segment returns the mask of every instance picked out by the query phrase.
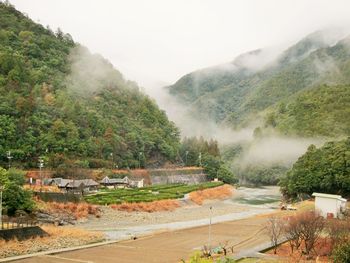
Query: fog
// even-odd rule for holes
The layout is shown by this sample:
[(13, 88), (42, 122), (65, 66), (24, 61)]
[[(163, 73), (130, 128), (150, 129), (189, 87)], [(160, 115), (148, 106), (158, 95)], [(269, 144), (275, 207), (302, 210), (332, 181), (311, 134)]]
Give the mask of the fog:
[[(212, 121), (197, 118), (189, 115), (189, 108), (177, 102), (167, 94), (163, 87), (172, 84), (185, 74), (214, 65), (220, 65), (220, 70), (234, 71), (241, 67), (256, 71), (274, 63), (283, 50), (311, 32), (335, 26), (350, 27), (350, 2), (346, 0), (284, 0), (241, 0), (237, 1), (225, 0), (218, 1), (210, 0), (185, 0), (113, 1), (103, 0), (99, 1), (83, 0), (68, 1), (40, 0), (10, 0), (19, 10), (28, 14), (33, 20), (49, 26), (55, 31), (58, 27), (72, 35), (74, 40), (88, 47), (92, 53), (99, 53), (108, 60), (129, 79), (136, 81), (151, 97), (155, 98), (159, 105), (180, 128), (183, 136), (202, 136), (216, 139), (222, 144), (246, 142), (250, 145), (240, 160), (243, 163), (257, 162), (268, 163), (280, 162), (288, 165), (304, 152), (310, 143), (321, 143), (317, 139), (289, 138), (274, 135), (258, 140), (253, 139), (253, 131), (260, 123), (252, 123), (243, 129), (235, 130), (218, 124)], [(93, 92), (99, 89), (100, 80), (119, 81), (111, 75), (112, 70), (108, 63), (101, 62), (98, 56), (85, 56), (87, 51), (82, 48), (71, 53), (72, 73), (67, 80), (73, 90), (84, 92)], [(315, 68), (322, 74), (334, 66), (333, 60), (325, 58), (315, 62)], [(325, 43), (333, 44), (345, 33), (340, 31), (336, 34), (320, 36)]]
[[(256, 121), (249, 124), (242, 128), (228, 127), (217, 123), (210, 119), (198, 118), (194, 115), (190, 104), (184, 104), (179, 102), (175, 97), (168, 94), (167, 89), (149, 89), (150, 95), (156, 99), (161, 108), (165, 109), (170, 119), (174, 121), (180, 129), (183, 137), (202, 136), (207, 139), (213, 138), (217, 140), (221, 146), (225, 145), (240, 144), (245, 145), (244, 149), (240, 156), (233, 161), (234, 166), (238, 166), (242, 169), (250, 165), (260, 165), (269, 166), (278, 164), (283, 166), (290, 167), (306, 150), (312, 144), (319, 146), (326, 142), (322, 138), (306, 138), (282, 136), (276, 131), (270, 128), (267, 134), (261, 138), (257, 139), (253, 136), (254, 129), (264, 124), (257, 117)], [(288, 50), (280, 46), (275, 46), (256, 50), (239, 55), (231, 62), (199, 70), (193, 74), (193, 87), (194, 91), (199, 90), (206, 78), (221, 71), (234, 73), (239, 69), (247, 69), (252, 72), (256, 72), (267, 67), (273, 67)], [(329, 28), (329, 29), (312, 33), (308, 37), (319, 42), (319, 46), (333, 46), (349, 34), (349, 28)], [(321, 75), (331, 71), (336, 73), (338, 70), (335, 63), (330, 56), (323, 53), (321, 57), (315, 57), (313, 61), (315, 70)], [(288, 54), (290, 60), (294, 60), (302, 58), (314, 51), (317, 48), (311, 45), (305, 54)], [(167, 86), (163, 82), (162, 86)]]
[(266, 166), (278, 164), (280, 165), (287, 166), (287, 167), (293, 164), (299, 157), (305, 153), (307, 149), (311, 144), (318, 145), (318, 146), (322, 144), (324, 140), (313, 138), (315, 139), (305, 138), (291, 138), (279, 136), (268, 136), (268, 137), (252, 142), (248, 148), (243, 154), (236, 162), (238, 164), (243, 168), (248, 165), (255, 164), (261, 164)]
[(121, 81), (123, 77), (119, 72), (114, 69), (112, 64), (111, 64), (104, 58), (97, 54), (91, 54), (89, 50), (85, 47), (81, 46), (77, 46), (70, 51), (69, 60), (71, 64), (71, 70), (70, 74), (66, 77), (67, 87), (70, 89), (81, 94), (81, 95), (94, 93), (106, 86), (114, 85), (118, 85)]
[(59, 0), (10, 0), (19, 10), (28, 14), (33, 20), (49, 26), (55, 31), (59, 26), (63, 31), (71, 34), (75, 40), (86, 46), (94, 53), (99, 53), (106, 58), (129, 79), (137, 82), (147, 90), (160, 88), (153, 84), (160, 82), (173, 83), (183, 75), (194, 70), (231, 61), (235, 57), (245, 52), (276, 45), (286, 47), (311, 32), (331, 26), (339, 26), (350, 25), (350, 2), (346, 0), (283, 0), (239, 0), (235, 1), (227, 0), (150, 0), (146, 1), (132, 0), (127, 1), (119, 0), (112, 1), (106, 0), (95, 1), (91, 0)]

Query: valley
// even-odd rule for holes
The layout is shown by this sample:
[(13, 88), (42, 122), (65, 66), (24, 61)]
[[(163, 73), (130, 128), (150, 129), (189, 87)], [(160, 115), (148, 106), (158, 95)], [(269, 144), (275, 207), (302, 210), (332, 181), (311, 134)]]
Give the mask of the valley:
[[(183, 8), (177, 13), (158, 3), (137, 4), (138, 9), (123, 10), (124, 3), (82, 4), (78, 16), (74, 15), (74, 27), (67, 26), (70, 12), (78, 8), (72, 3), (66, 10), (67, 22), (62, 14), (55, 16), (60, 23), (72, 29), (72, 35), (58, 27), (54, 30), (23, 10), (24, 3), (18, 2), (20, 9), (8, 1), (0, 1), (0, 262), (146, 262), (223, 263), (250, 262), (324, 262), (345, 263), (350, 254), (350, 208), (347, 202), (350, 194), (350, 32), (347, 28), (321, 27), (287, 41), (283, 39), (285, 28), (269, 42), (247, 38), (246, 32), (231, 35), (231, 25), (223, 37), (214, 37), (226, 24), (219, 16), (211, 26), (203, 27), (207, 20), (199, 19), (197, 9), (216, 17), (214, 10), (223, 12), (219, 4), (204, 10), (205, 4), (187, 5), (177, 4)], [(152, 82), (148, 74), (161, 59), (162, 67), (152, 73), (157, 75), (157, 84), (146, 86), (137, 83), (132, 76), (142, 83)], [(209, 36), (193, 49), (191, 38)], [(92, 6), (94, 10), (83, 26), (79, 24)], [(38, 11), (48, 3), (26, 6)], [(193, 62), (199, 53), (202, 57), (199, 64)], [(217, 47), (211, 52), (201, 50), (211, 46)], [(186, 27), (174, 34), (173, 30), (182, 25)], [(148, 24), (153, 16), (159, 20), (154, 24)], [(208, 61), (222, 61), (214, 67)], [(230, 14), (225, 19), (232, 20), (237, 16)], [(223, 50), (228, 62), (222, 63)], [(197, 69), (192, 69), (187, 64), (198, 65)], [(58, 11), (64, 4), (56, 2)], [(215, 34), (204, 33), (215, 28)], [(179, 73), (177, 80), (169, 77)], [(189, 33), (195, 23), (195, 32)], [(153, 54), (154, 60), (145, 59)], [(93, 21), (95, 15), (102, 17)], [(150, 36), (156, 37), (149, 43)]]

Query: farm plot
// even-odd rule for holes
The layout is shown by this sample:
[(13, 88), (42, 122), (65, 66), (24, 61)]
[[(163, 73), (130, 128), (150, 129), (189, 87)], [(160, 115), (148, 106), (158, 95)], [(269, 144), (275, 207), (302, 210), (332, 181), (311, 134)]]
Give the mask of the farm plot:
[(85, 199), (88, 203), (90, 203), (101, 205), (105, 205), (127, 203), (149, 202), (170, 199), (174, 199), (183, 198), (185, 194), (195, 191), (209, 188), (218, 187), (224, 184), (221, 182), (208, 182), (196, 185), (189, 185), (179, 184), (163, 185), (151, 186), (142, 188), (124, 189), (116, 189), (112, 190), (108, 189), (104, 189), (97, 193), (86, 196)]

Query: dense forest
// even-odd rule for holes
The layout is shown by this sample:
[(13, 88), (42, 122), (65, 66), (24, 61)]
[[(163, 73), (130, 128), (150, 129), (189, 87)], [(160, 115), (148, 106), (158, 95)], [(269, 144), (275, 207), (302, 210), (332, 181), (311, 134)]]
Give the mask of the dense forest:
[(185, 166), (199, 166), (203, 167), (208, 178), (212, 180), (216, 178), (226, 183), (234, 184), (238, 182), (238, 178), (236, 176), (227, 165), (222, 157), (218, 146), (218, 142), (214, 140), (207, 141), (202, 137), (199, 138), (195, 137), (189, 138), (184, 138), (181, 145), (180, 150), (180, 155)]
[(342, 85), (334, 86), (322, 85), (303, 92), (297, 96), (284, 101), (278, 104), (272, 111), (267, 114), (265, 121), (265, 125), (274, 127), (286, 135), (315, 136), (335, 137), (342, 134), (346, 135), (350, 135), (350, 123), (349, 119), (350, 113), (350, 85)]
[(314, 192), (341, 194), (348, 196), (350, 195), (350, 138), (335, 142), (328, 142), (322, 148), (317, 148), (313, 145), (310, 146), (305, 154), (299, 158), (297, 162), (293, 166), (291, 170), (287, 172), (286, 176), (281, 179), (280, 184), (282, 192), (288, 197), (295, 198), (302, 194), (307, 194), (311, 195)]
[(46, 167), (74, 166), (83, 167), (102, 167), (106, 166), (131, 167), (158, 165), (167, 161), (174, 161), (178, 155), (180, 143), (178, 130), (173, 123), (168, 120), (166, 114), (158, 108), (154, 101), (141, 92), (136, 83), (125, 80), (120, 72), (115, 69), (109, 62), (100, 56), (91, 54), (87, 49), (74, 42), (69, 34), (65, 34), (59, 29), (55, 32), (34, 22), (7, 3), (0, 3), (0, 165), (7, 165), (7, 155), (9, 151), (12, 162), (21, 167), (38, 167), (38, 157), (44, 158)]

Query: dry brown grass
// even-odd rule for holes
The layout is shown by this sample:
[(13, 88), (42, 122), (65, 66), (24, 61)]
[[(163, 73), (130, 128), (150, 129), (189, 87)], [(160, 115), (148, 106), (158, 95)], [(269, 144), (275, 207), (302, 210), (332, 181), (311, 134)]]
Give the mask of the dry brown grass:
[(187, 166), (185, 167), (179, 167), (167, 168), (163, 168), (153, 169), (151, 170), (158, 171), (167, 171), (172, 170), (170, 171), (174, 170), (178, 171), (179, 169), (179, 171), (184, 170), (203, 170), (203, 168), (202, 167), (192, 166)]
[(47, 202), (37, 201), (38, 205), (39, 208), (49, 213), (55, 213), (62, 214), (62, 213), (74, 215), (75, 219), (80, 219), (88, 217), (89, 215), (93, 215), (97, 217), (101, 216), (100, 215), (100, 210), (98, 206), (85, 203), (74, 203), (70, 202), (66, 203), (51, 202)]
[(121, 211), (133, 212), (137, 211), (146, 212), (152, 213), (150, 212), (171, 211), (172, 211), (179, 207), (180, 207), (180, 203), (176, 200), (162, 200), (158, 201), (149, 202), (131, 203), (127, 203), (111, 205), (110, 207)]
[(190, 200), (199, 205), (203, 205), (204, 200), (209, 199), (224, 199), (229, 197), (232, 196), (233, 192), (233, 187), (229, 185), (224, 185), (218, 187), (191, 192), (189, 195)]
[(8, 241), (0, 240), (0, 258), (24, 254), (34, 253), (36, 252), (55, 249), (62, 248), (77, 246), (103, 241), (105, 238), (103, 234), (98, 232), (94, 232), (86, 231), (81, 229), (69, 227), (57, 227), (51, 225), (43, 226), (42, 225), (42, 229), (50, 235), (46, 237), (38, 237), (22, 241), (15, 239)]
[(42, 185), (44, 186), (38, 185), (32, 185), (26, 184), (25, 186), (24, 184), (24, 189), (33, 191), (38, 192), (42, 191), (43, 192), (55, 192), (57, 193), (62, 191), (56, 186), (52, 186)]

